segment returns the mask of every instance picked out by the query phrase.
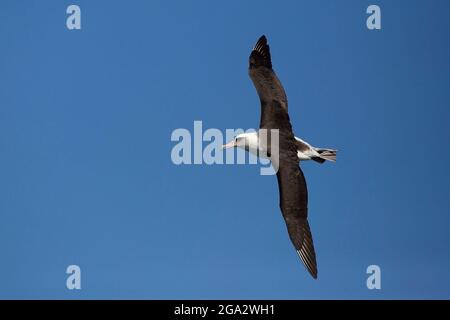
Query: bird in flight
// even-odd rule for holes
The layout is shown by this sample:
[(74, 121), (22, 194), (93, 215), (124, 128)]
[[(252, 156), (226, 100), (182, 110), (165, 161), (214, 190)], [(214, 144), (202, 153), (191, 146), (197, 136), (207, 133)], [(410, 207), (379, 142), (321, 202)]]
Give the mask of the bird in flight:
[[(294, 137), (296, 141), (297, 149), (297, 155), (300, 161), (312, 160), (319, 163), (323, 163), (326, 161), (336, 162), (336, 158), (337, 150), (324, 148), (320, 148), (314, 147), (307, 142), (298, 137)], [(249, 132), (247, 133), (238, 134), (233, 140), (226, 144), (221, 147), (224, 149), (229, 149), (227, 148), (237, 147), (245, 150), (255, 155), (263, 158), (267, 158), (266, 152), (262, 149), (260, 144), (258, 132)]]
[[(264, 34), (258, 40), (249, 57), (249, 74), (259, 96), (261, 105), (260, 130), (257, 132), (241, 134), (222, 147), (226, 148), (237, 147), (242, 148), (256, 155), (269, 158), (276, 170), (279, 192), (280, 208), (287, 227), (288, 234), (301, 260), (312, 277), (316, 279), (318, 275), (315, 249), (308, 219), (308, 192), (305, 178), (299, 165), (301, 160), (313, 160), (320, 163), (336, 160), (336, 150), (320, 148), (316, 148), (301, 139), (294, 136), (288, 112), (288, 104), (285, 91), (280, 81), (272, 68), (270, 49)], [(260, 140), (260, 134), (264, 130), (270, 132), (277, 129), (278, 135), (277, 148), (278, 155), (275, 159), (271, 149), (275, 149), (274, 142), (269, 138)], [(265, 144), (261, 140), (267, 140)]]

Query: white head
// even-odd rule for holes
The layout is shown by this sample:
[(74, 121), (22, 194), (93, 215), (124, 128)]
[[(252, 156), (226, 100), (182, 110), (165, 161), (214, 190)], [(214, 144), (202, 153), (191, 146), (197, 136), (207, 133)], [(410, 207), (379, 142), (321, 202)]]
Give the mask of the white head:
[(234, 147), (238, 147), (248, 151), (258, 150), (258, 136), (257, 132), (252, 132), (248, 133), (243, 133), (238, 135), (232, 140), (226, 144), (221, 147), (224, 149), (232, 148)]

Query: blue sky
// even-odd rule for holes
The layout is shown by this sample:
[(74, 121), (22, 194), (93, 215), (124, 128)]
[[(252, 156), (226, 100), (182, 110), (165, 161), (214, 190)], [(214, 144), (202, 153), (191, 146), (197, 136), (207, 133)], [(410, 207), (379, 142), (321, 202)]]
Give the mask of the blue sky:
[[(450, 49), (449, 1), (156, 1), (13, 1), (0, 2), (0, 250), (0, 298), (126, 298), (151, 299), (190, 298), (345, 299), (450, 298), (450, 203), (449, 187)], [(303, 167), (309, 187), (309, 214), (318, 258), (319, 278), (316, 282), (307, 273), (291, 245), (278, 206), (277, 180), (272, 176), (260, 176), (258, 165), (174, 165), (170, 159), (172, 130), (179, 128), (192, 130), (195, 119), (203, 121), (203, 128), (256, 128), (259, 122), (259, 101), (247, 73), (247, 58), (259, 35), (266, 34), (271, 45), (273, 64), (288, 93), (291, 120), (296, 134), (315, 145), (339, 149), (337, 164), (304, 163)], [(372, 32), (366, 28), (366, 7), (372, 3), (381, 6), (382, 30)], [(70, 3), (81, 6), (82, 29), (70, 31), (66, 28), (66, 8)], [(66, 268), (73, 263), (82, 269), (81, 291), (66, 289)], [(381, 290), (366, 289), (366, 267), (372, 264), (381, 266)]]

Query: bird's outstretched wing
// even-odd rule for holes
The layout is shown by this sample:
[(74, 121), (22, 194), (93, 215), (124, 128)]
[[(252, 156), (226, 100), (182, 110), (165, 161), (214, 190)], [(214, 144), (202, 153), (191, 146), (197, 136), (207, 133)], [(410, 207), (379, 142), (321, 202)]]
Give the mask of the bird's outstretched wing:
[(295, 164), (289, 165), (285, 163), (280, 165), (277, 174), (280, 198), (280, 207), (285, 220), (289, 236), (300, 258), (313, 278), (317, 279), (317, 267), (316, 256), (311, 232), (307, 218), (307, 211), (308, 195), (306, 182), (302, 171), (299, 166)]
[(277, 107), (281, 107), (287, 112), (288, 108), (288, 104), (285, 91), (281, 83), (272, 68), (270, 49), (265, 36), (264, 35), (259, 38), (250, 55), (249, 60), (249, 75), (255, 86), (261, 102), (261, 115), (260, 128), (267, 127), (268, 118), (265, 113), (266, 107), (273, 106), (275, 102)]

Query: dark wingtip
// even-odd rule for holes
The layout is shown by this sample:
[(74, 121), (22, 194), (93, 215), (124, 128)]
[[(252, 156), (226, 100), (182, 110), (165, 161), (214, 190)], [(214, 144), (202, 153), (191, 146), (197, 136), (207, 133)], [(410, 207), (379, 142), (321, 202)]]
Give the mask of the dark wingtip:
[(309, 248), (304, 247), (300, 250), (296, 250), (298, 255), (302, 261), (308, 272), (314, 279), (317, 279), (318, 272), (317, 267), (316, 259), (314, 249), (313, 247)]
[(250, 56), (250, 68), (262, 66), (269, 68), (272, 68), (270, 49), (269, 45), (267, 43), (267, 39), (265, 35), (262, 35), (258, 40), (254, 47)]
[(317, 267), (316, 256), (311, 232), (308, 221), (306, 219), (301, 229), (302, 231), (303, 240), (300, 249), (297, 250), (297, 253), (302, 261), (304, 265), (310, 274), (314, 279), (317, 279), (318, 270)]
[(265, 35), (262, 35), (258, 40), (256, 45), (254, 46), (256, 47), (259, 45), (257, 44), (266, 45), (267, 43), (267, 39)]
[(316, 269), (312, 272), (310, 272), (311, 275), (316, 281), (318, 277), (317, 269)]

